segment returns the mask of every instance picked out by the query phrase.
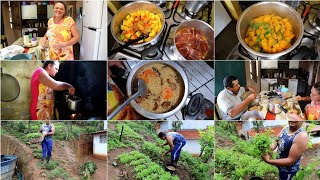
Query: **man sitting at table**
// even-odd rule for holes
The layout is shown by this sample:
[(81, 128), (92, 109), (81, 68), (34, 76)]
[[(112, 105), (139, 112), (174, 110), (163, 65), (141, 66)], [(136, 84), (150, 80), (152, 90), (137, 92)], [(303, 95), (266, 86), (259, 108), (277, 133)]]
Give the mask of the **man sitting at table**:
[[(217, 98), (217, 102), (220, 112), (222, 120), (236, 120), (240, 119), (240, 116), (247, 110), (247, 106), (253, 101), (256, 99), (256, 93), (254, 89), (250, 87), (241, 87), (237, 78), (233, 76), (228, 76), (223, 79), (224, 89), (219, 94)], [(242, 94), (246, 91), (250, 91), (253, 93), (249, 95), (249, 96), (242, 100), (241, 98)]]

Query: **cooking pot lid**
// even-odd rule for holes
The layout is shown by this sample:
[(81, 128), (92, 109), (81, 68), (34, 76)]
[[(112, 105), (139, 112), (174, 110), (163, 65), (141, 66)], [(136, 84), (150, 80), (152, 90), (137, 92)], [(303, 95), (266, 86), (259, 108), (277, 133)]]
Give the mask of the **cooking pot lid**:
[(1, 101), (5, 102), (9, 102), (13, 101), (19, 96), (20, 92), (20, 87), (19, 83), (17, 79), (11, 75), (3, 73), (1, 73)]

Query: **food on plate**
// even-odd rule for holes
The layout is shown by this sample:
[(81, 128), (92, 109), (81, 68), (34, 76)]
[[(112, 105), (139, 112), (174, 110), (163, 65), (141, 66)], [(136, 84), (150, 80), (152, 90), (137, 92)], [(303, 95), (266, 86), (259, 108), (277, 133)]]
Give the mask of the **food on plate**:
[(127, 41), (136, 39), (142, 34), (148, 35), (148, 37), (142, 40), (138, 41), (138, 45), (140, 43), (147, 42), (154, 38), (160, 31), (162, 27), (161, 17), (158, 15), (151, 12), (147, 10), (140, 10), (135, 12), (129, 13), (123, 21), (121, 27), (120, 25), (120, 29), (123, 31), (118, 36), (119, 39), (124, 42), (129, 42)]
[(254, 19), (250, 22), (250, 26), (247, 31), (246, 36), (244, 40), (247, 45), (256, 51), (270, 54), (277, 53), (281, 52), (289, 48), (293, 43), (295, 35), (293, 31), (292, 25), (287, 18), (283, 18), (277, 15), (264, 15)]
[(281, 102), (281, 100), (277, 98), (272, 98), (271, 100), (270, 98), (270, 103), (273, 104), (280, 104)]
[(288, 113), (292, 113), (297, 114), (299, 115), (301, 112), (302, 111), (295, 106), (292, 106), (289, 110), (288, 108)]
[(180, 102), (183, 96), (184, 92), (184, 86), (182, 78), (178, 72), (173, 68), (165, 64), (161, 63), (153, 63), (145, 66), (139, 74), (138, 72), (138, 78), (142, 79), (146, 82), (147, 88), (147, 93), (146, 97), (142, 98), (143, 97), (136, 98), (136, 102), (143, 108), (148, 112), (159, 113), (164, 113), (169, 111), (175, 108)]
[(250, 106), (249, 111), (254, 111), (252, 110), (257, 111), (261, 111), (262, 110), (262, 106), (260, 105), (256, 105), (251, 107)]
[(184, 28), (177, 31), (177, 32), (175, 36), (175, 43), (177, 48), (179, 52), (185, 59), (190, 60), (198, 60), (205, 59), (209, 49), (208, 46), (208, 42), (202, 31), (192, 28)]

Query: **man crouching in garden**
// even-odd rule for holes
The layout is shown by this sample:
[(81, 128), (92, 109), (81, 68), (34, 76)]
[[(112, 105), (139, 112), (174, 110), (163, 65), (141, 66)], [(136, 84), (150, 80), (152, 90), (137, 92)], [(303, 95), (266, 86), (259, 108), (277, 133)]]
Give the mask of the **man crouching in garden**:
[(51, 156), (51, 155), (53, 143), (52, 139), (52, 135), (54, 135), (55, 129), (54, 125), (50, 123), (50, 120), (46, 120), (46, 123), (42, 125), (39, 131), (41, 134), (42, 132), (42, 143), (41, 141), (42, 149), (42, 159), (43, 163), (44, 163), (46, 159), (48, 164)]
[(171, 152), (171, 164), (175, 167), (179, 159), (181, 150), (184, 145), (186, 144), (186, 140), (183, 135), (180, 134), (176, 132), (167, 132), (169, 133), (160, 132), (158, 135), (159, 138), (163, 140), (166, 140), (167, 142), (161, 146), (169, 145), (170, 147), (170, 149), (162, 156), (166, 156), (167, 154)]
[(308, 135), (302, 127), (303, 121), (289, 121), (289, 126), (284, 127), (278, 137), (277, 143), (273, 143), (271, 146), (272, 151), (277, 148), (277, 159), (270, 159), (270, 155), (265, 155), (262, 157), (264, 161), (270, 164), (278, 166), (279, 171), (279, 175), (281, 180), (291, 180), (294, 175), (298, 172), (301, 158), (302, 154), (307, 150), (308, 144)]

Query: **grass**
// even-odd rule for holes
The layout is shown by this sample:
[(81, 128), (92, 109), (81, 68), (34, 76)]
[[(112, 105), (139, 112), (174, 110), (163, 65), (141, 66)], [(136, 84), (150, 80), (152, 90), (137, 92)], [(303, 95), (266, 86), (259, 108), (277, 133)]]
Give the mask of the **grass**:
[(55, 179), (60, 178), (64, 179), (64, 180), (68, 178), (69, 176), (68, 172), (62, 167), (58, 167), (46, 173), (47, 178), (50, 179)]
[(41, 161), (37, 163), (37, 167), (41, 168), (42, 169), (52, 170), (58, 167), (59, 165), (59, 161), (55, 160), (50, 160), (49, 163), (44, 162), (46, 163), (44, 163)]

